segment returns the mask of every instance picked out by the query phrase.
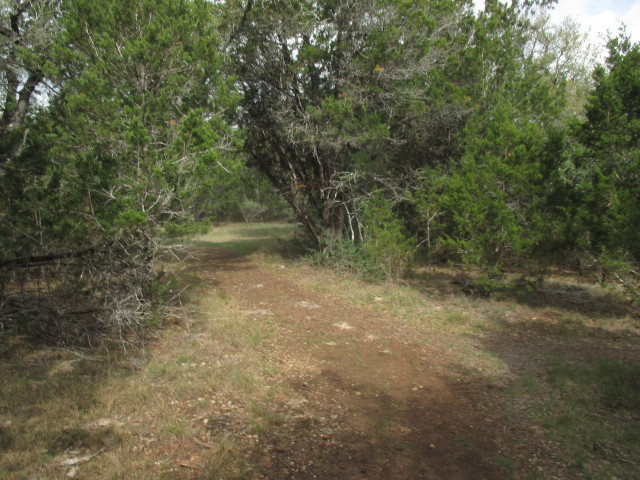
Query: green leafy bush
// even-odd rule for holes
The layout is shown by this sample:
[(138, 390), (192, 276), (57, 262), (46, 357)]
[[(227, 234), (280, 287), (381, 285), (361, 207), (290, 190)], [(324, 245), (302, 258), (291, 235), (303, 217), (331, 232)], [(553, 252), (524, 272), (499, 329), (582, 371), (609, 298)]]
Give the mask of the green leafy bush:
[(382, 192), (376, 188), (365, 206), (364, 221), (367, 238), (364, 246), (365, 250), (381, 267), (388, 279), (398, 279), (410, 265), (416, 248), (416, 240), (407, 235), (402, 221), (393, 211), (393, 204), (385, 198)]
[(200, 235), (208, 233), (211, 228), (211, 221), (204, 219), (199, 221), (183, 222), (175, 222), (169, 223), (164, 226), (164, 234), (168, 237), (173, 238), (191, 235)]
[(364, 279), (369, 280), (380, 280), (384, 278), (384, 272), (380, 265), (372, 258), (361, 244), (355, 244), (347, 239), (339, 238), (333, 238), (324, 236), (323, 248), (312, 253), (308, 258), (311, 264), (331, 268), (340, 271), (352, 273), (359, 275)]
[(239, 210), (244, 219), (248, 223), (253, 223), (262, 220), (263, 216), (268, 212), (268, 207), (257, 201), (250, 199), (246, 198), (239, 204)]

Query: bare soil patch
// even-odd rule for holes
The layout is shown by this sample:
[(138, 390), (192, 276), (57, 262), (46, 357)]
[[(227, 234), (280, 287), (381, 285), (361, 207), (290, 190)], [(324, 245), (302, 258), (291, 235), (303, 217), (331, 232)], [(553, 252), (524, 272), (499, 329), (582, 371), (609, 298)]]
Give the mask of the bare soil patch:
[(305, 289), (283, 271), (265, 270), (229, 250), (208, 247), (197, 250), (195, 269), (216, 273), (210, 277), (215, 287), (243, 303), (258, 321), (265, 316), (275, 318), (277, 334), (272, 344), (272, 353), (283, 358), (296, 358), (306, 363), (305, 374), (291, 380), (290, 384), (315, 420), (293, 430), (286, 428), (271, 433), (267, 447), (251, 454), (255, 472), (269, 478), (360, 478), (364, 479), (403, 478), (491, 479), (508, 478), (516, 471), (557, 468), (549, 463), (556, 445), (545, 439), (535, 427), (518, 418), (509, 418), (501, 406), (501, 386), (495, 382), (469, 378), (456, 371), (453, 360), (442, 345), (442, 339), (435, 339), (426, 346), (416, 341), (412, 326), (400, 323), (378, 311), (347, 304), (334, 297)]

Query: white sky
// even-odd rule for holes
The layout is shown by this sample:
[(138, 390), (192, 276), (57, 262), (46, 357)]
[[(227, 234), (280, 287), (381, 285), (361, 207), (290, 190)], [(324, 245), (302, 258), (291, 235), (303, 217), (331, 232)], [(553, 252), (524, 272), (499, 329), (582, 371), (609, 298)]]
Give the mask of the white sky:
[[(561, 24), (566, 17), (570, 17), (581, 25), (584, 31), (590, 33), (590, 42), (600, 49), (603, 57), (607, 53), (605, 48), (608, 31), (612, 36), (616, 37), (623, 22), (634, 43), (640, 43), (640, 0), (559, 0), (550, 13), (553, 23)], [(481, 10), (484, 6), (484, 0), (474, 0), (476, 10)], [(506, 2), (509, 0), (500, 0)]]
[(565, 17), (570, 17), (580, 23), (585, 31), (590, 29), (590, 38), (592, 42), (602, 46), (605, 42), (600, 37), (606, 35), (608, 30), (615, 37), (618, 33), (619, 27), (624, 23), (631, 38), (634, 43), (640, 42), (640, 0), (559, 0), (555, 7), (550, 13), (554, 23), (561, 23)]

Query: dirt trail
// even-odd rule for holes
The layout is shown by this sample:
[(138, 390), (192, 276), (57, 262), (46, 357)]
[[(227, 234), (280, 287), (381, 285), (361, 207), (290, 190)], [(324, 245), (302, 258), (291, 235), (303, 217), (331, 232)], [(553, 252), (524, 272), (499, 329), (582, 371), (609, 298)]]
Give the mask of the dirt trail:
[(219, 289), (243, 304), (256, 321), (266, 316), (274, 320), (278, 330), (272, 349), (285, 361), (292, 358), (310, 364), (309, 374), (289, 381), (297, 394), (305, 399), (305, 406), (323, 419), (318, 426), (311, 425), (295, 434), (273, 439), (268, 458), (255, 454), (251, 460), (265, 478), (416, 479), (493, 479), (510, 478), (510, 470), (528, 470), (529, 457), (536, 457), (535, 447), (522, 440), (531, 437), (524, 427), (505, 418), (497, 400), (498, 393), (491, 383), (449, 382), (455, 374), (441, 348), (419, 344), (408, 325), (403, 326), (376, 311), (347, 305), (336, 299), (303, 288), (282, 273), (261, 269), (243, 257), (220, 248), (202, 248), (197, 252), (199, 269)]

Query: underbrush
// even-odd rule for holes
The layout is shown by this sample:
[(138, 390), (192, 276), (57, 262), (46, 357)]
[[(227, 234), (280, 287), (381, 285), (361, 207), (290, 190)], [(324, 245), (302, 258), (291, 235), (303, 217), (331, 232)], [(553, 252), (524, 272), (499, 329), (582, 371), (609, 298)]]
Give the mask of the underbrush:
[(345, 239), (326, 238), (322, 249), (314, 251), (307, 257), (310, 264), (313, 265), (332, 269), (337, 271), (356, 275), (365, 280), (374, 281), (380, 281), (385, 278), (385, 274), (384, 270), (380, 265), (368, 252), (363, 245), (354, 243)]
[(211, 230), (212, 219), (205, 219), (198, 221), (168, 223), (164, 228), (164, 235), (171, 238), (175, 238), (196, 235), (203, 235), (209, 233)]
[(60, 479), (71, 478), (192, 478), (196, 471), (202, 479), (244, 478), (253, 470), (244, 455), (254, 449), (259, 434), (262, 441), (278, 433), (287, 416), (301, 413), (288, 411), (286, 405), (292, 394), (287, 385), (288, 367), (271, 359), (270, 348), (275, 332), (270, 317), (246, 311), (222, 293), (216, 291), (201, 272), (213, 270), (214, 264), (201, 271), (199, 262), (169, 264), (156, 287), (155, 295), (165, 298), (187, 289), (179, 301), (156, 313), (156, 328), (146, 330), (145, 341), (124, 349), (118, 344), (103, 344), (98, 348), (41, 344), (14, 333), (0, 335), (0, 480), (34, 478)]

